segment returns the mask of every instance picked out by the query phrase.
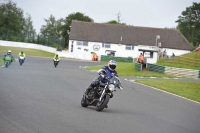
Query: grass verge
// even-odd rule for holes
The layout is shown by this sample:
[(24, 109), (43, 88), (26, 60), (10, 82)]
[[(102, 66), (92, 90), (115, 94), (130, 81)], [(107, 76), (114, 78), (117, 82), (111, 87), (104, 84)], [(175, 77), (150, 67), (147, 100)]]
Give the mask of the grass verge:
[[(157, 63), (159, 65), (173, 67), (181, 68), (190, 69), (200, 70), (200, 66), (199, 62), (200, 56), (200, 52), (194, 52), (186, 54), (185, 54), (181, 56), (176, 56), (172, 58), (168, 59), (169, 61), (164, 60), (166, 59), (161, 58)], [(196, 65), (194, 65), (195, 63), (196, 61)]]
[[(55, 53), (52, 53), (40, 50), (26, 48), (14, 47), (0, 46), (0, 54), (2, 55), (6, 54), (8, 50), (11, 50), (12, 52), (12, 54), (15, 58), (19, 56), (18, 55), (20, 51), (25, 51), (23, 52), (27, 55), (25, 56), (35, 56), (48, 57), (53, 58), (54, 54)], [(3, 63), (3, 60), (0, 59), (0, 65), (3, 65), (4, 61)]]
[(165, 91), (170, 92), (174, 94), (176, 94), (183, 97), (190, 99), (195, 101), (200, 102), (200, 82), (190, 82), (180, 81), (164, 80), (153, 80), (149, 81), (145, 80), (137, 80), (136, 82), (151, 86)]
[(24, 51), (27, 57), (28, 56), (37, 56), (48, 57), (52, 57), (53, 59), (54, 53), (52, 53), (40, 50), (26, 48), (14, 47), (0, 46), (0, 54), (6, 54), (8, 50), (11, 50), (13, 55), (15, 56), (19, 56), (18, 55), (20, 51)]
[(4, 63), (3, 59), (0, 59), (0, 65), (1, 67)]
[[(141, 72), (140, 71), (136, 71), (135, 68), (135, 64), (133, 63), (127, 63), (119, 62), (117, 63), (117, 67), (116, 69), (118, 73), (119, 76), (133, 76), (148, 77), (159, 77), (159, 78), (163, 77), (174, 78), (175, 76), (168, 75), (160, 73), (157, 73), (149, 71), (145, 71), (145, 70)], [(91, 66), (87, 68), (85, 69), (87, 70), (98, 70), (102, 68), (102, 66)], [(107, 64), (106, 62), (105, 65)]]
[[(195, 101), (200, 102), (200, 82), (190, 82), (166, 80), (136, 80), (136, 82), (137, 82), (151, 86), (159, 89), (167, 91), (172, 93)], [(121, 76), (133, 76), (152, 77), (159, 77), (157, 78), (165, 77), (174, 78), (174, 76), (172, 76), (164, 74), (147, 71), (140, 72), (135, 70), (135, 64), (133, 63), (125, 63), (119, 62), (116, 69), (120, 77)], [(102, 66), (91, 66), (85, 69), (89, 70), (98, 70), (102, 68)], [(106, 66), (106, 63), (105, 64)]]

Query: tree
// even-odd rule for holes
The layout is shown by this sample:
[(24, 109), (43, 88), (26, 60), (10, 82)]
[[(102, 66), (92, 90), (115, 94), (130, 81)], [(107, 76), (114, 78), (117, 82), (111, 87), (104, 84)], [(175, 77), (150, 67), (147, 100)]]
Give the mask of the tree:
[(105, 23), (109, 24), (119, 24), (116, 20), (112, 20)]
[(195, 48), (200, 42), (200, 3), (195, 2), (194, 1), (192, 6), (186, 8), (186, 10), (181, 13), (181, 16), (179, 16), (177, 21), (176, 21), (178, 24), (177, 28), (179, 29), (182, 34), (186, 37), (188, 41), (192, 43)]
[[(24, 27), (23, 27), (25, 23), (25, 19), (23, 14), (23, 10), (22, 9), (17, 7), (17, 4), (10, 1), (9, 2), (5, 4), (1, 4), (0, 7), (0, 27), (1, 39), (6, 40), (20, 41), (19, 40), (19, 34), (20, 36), (22, 32)], [(9, 39), (8, 37), (9, 35)]]
[(45, 35), (56, 36), (57, 34), (56, 30), (57, 32), (57, 23), (56, 18), (52, 15), (50, 15), (49, 19), (45, 19), (46, 25), (42, 25), (42, 28), (40, 30), (43, 35)]
[(77, 12), (75, 13), (69, 14), (65, 19), (64, 21), (65, 23), (63, 26), (62, 34), (65, 39), (65, 43), (66, 41), (65, 46), (66, 47), (68, 47), (69, 38), (69, 34), (68, 33), (70, 30), (70, 28), (72, 20), (84, 21), (89, 22), (94, 22), (93, 19), (92, 19), (88, 16), (84, 15), (83, 13)]
[(121, 14), (120, 11), (117, 15), (117, 20), (112, 20), (105, 23), (108, 24), (119, 24), (126, 25), (126, 23), (121, 23), (122, 19), (121, 18)]
[[(42, 40), (42, 41), (44, 45), (48, 45), (50, 46), (57, 47), (59, 49), (60, 45), (64, 45), (63, 37), (62, 36), (62, 32), (63, 28), (62, 24), (63, 22), (64, 24), (63, 19), (60, 19), (56, 20), (56, 18), (52, 15), (50, 15), (49, 19), (45, 19), (46, 25), (43, 25), (41, 29), (40, 30), (42, 34), (43, 35), (38, 36), (38, 40)], [(39, 44), (39, 41), (38, 42)]]
[(25, 23), (23, 32), (25, 41), (28, 42), (34, 42), (34, 41), (36, 37), (36, 32), (34, 28), (33, 29), (32, 19), (31, 21), (31, 17), (27, 12), (27, 18), (25, 19)]
[(121, 23), (122, 19), (121, 21), (121, 14), (120, 11), (117, 15), (117, 23)]

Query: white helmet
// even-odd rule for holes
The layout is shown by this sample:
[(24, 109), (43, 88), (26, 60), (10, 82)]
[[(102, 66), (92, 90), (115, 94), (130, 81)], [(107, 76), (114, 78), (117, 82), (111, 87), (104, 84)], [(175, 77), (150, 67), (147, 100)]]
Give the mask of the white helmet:
[(11, 50), (8, 50), (7, 54), (11, 55)]
[(108, 66), (111, 71), (114, 71), (115, 69), (117, 64), (115, 60), (111, 60), (108, 62)]

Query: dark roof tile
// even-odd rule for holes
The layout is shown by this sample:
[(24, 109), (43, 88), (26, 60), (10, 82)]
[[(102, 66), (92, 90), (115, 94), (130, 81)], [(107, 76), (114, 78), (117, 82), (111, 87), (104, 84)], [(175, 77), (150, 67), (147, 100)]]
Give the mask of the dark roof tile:
[[(155, 46), (156, 40), (156, 36), (160, 34), (160, 39), (158, 39), (158, 42), (161, 42), (162, 46), (161, 47), (167, 48), (178, 49), (187, 50), (191, 50), (192, 48), (190, 44), (183, 35), (179, 31), (174, 29), (160, 28), (139, 27), (135, 26), (130, 26), (111, 24), (105, 24), (89, 22), (77, 21), (73, 20), (71, 25), (70, 40), (88, 41), (93, 42), (97, 42), (121, 44), (140, 45)], [(122, 36), (122, 40), (121, 42), (121, 38)]]

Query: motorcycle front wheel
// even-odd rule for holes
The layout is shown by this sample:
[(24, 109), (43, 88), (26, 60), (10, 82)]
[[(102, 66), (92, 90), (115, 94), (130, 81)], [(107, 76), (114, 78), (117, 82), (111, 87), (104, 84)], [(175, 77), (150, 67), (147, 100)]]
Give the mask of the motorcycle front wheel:
[(96, 111), (102, 111), (108, 103), (110, 98), (110, 96), (106, 94), (101, 100), (102, 101), (98, 101), (96, 107)]
[(54, 62), (54, 63), (55, 68), (58, 64), (58, 62)]
[(7, 61), (6, 60), (5, 67), (8, 68), (9, 62)]
[(22, 60), (20, 58), (19, 62), (21, 66), (22, 64)]

